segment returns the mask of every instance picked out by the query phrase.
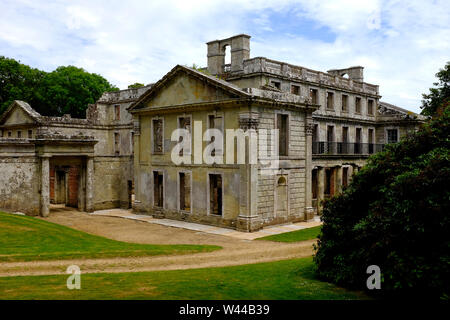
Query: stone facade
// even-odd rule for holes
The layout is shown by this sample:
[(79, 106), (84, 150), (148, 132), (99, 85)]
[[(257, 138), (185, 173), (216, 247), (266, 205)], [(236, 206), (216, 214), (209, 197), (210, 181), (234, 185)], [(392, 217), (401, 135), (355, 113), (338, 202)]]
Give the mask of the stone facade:
[[(177, 66), (155, 84), (140, 88), (105, 93), (96, 103), (88, 107), (85, 119), (41, 116), (25, 102), (15, 101), (0, 119), (0, 208), (45, 216), (49, 214), (50, 203), (61, 203), (87, 211), (117, 207), (133, 207), (134, 211), (155, 216), (221, 226), (244, 231), (254, 231), (268, 225), (307, 220), (320, 211), (321, 200), (340, 192), (350, 181), (352, 175), (364, 165), (368, 156), (382, 149), (385, 144), (398, 141), (402, 136), (417, 129), (424, 118), (406, 110), (380, 101), (379, 86), (364, 82), (363, 67), (359, 66), (322, 72), (262, 57), (250, 58), (250, 35), (238, 35), (230, 38), (208, 42), (208, 67), (200, 70)], [(211, 140), (204, 135), (207, 128), (214, 128), (225, 134), (227, 130), (241, 130), (245, 133), (257, 132), (260, 143), (257, 147), (257, 163), (203, 163), (203, 151)], [(178, 141), (171, 139), (174, 129), (187, 129), (194, 139), (183, 163), (175, 164), (171, 152)], [(262, 156), (260, 151), (268, 151), (278, 147), (279, 161), (276, 170), (269, 171), (263, 163), (272, 156)], [(231, 157), (234, 140), (224, 140), (216, 153)], [(225, 65), (225, 49), (231, 45), (231, 65)], [(244, 149), (248, 161), (253, 151), (247, 142)], [(278, 128), (278, 137), (260, 134)]]

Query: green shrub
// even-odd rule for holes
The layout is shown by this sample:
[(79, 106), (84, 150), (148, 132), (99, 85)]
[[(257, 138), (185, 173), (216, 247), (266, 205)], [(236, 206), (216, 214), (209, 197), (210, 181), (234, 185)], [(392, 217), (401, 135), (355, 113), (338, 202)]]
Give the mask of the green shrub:
[(434, 296), (447, 297), (450, 286), (450, 247), (449, 234), (450, 194), (449, 190), (450, 176), (449, 154), (450, 146), (450, 109), (443, 116), (426, 124), (417, 132), (407, 137), (397, 144), (387, 146), (385, 151), (372, 156), (365, 167), (355, 175), (349, 187), (340, 195), (325, 202), (322, 217), (324, 224), (321, 231), (314, 259), (319, 277), (342, 286), (365, 289), (368, 276), (366, 272), (368, 265), (378, 265), (381, 270), (381, 290), (370, 291), (385, 296)]

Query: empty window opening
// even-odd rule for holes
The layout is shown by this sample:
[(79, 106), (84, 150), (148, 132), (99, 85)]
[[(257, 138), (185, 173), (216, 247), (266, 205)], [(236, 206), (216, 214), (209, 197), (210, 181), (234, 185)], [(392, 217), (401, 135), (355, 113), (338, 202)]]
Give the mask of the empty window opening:
[(330, 109), (334, 109), (334, 93), (332, 92), (327, 92), (327, 108)]
[(180, 210), (186, 211), (190, 211), (191, 207), (190, 195), (191, 191), (190, 184), (191, 186), (191, 177), (190, 173), (179, 172), (179, 192)]
[(12, 132), (10, 131), (8, 131), (8, 137), (11, 138), (12, 136)]
[(163, 207), (163, 198), (164, 193), (163, 184), (163, 174), (157, 171), (153, 171), (154, 185), (154, 206), (157, 207)]
[(355, 113), (361, 113), (361, 99), (360, 97), (356, 97), (355, 100)]
[(224, 62), (226, 65), (230, 65), (231, 63), (231, 46), (227, 45), (224, 48), (224, 52), (225, 56), (224, 58)]
[(222, 178), (220, 174), (209, 174), (209, 181), (210, 203), (210, 214), (218, 215), (222, 215)]
[(348, 185), (348, 167), (343, 167), (342, 175), (343, 174), (342, 180), (342, 184), (343, 188), (346, 188)]
[[(209, 115), (208, 118), (208, 128), (211, 129), (217, 129), (221, 131), (223, 135), (223, 120), (222, 116), (213, 115)], [(218, 156), (219, 155), (223, 154), (223, 146), (221, 146), (220, 149), (216, 150), (217, 149), (213, 149), (211, 153), (211, 156), (215, 156), (217, 151)], [(215, 137), (213, 135), (211, 138), (211, 142), (213, 142), (215, 141)]]
[(316, 89), (310, 89), (310, 94), (311, 102), (314, 104), (318, 104), (318, 90)]
[(17, 138), (21, 138), (22, 137), (22, 133), (23, 132), (19, 131), (17, 133)]
[(325, 187), (324, 194), (328, 196), (333, 196), (334, 194), (334, 169), (332, 168), (327, 168), (325, 171)]
[(373, 115), (374, 111), (373, 113), (374, 109), (373, 111), (374, 101), (371, 99), (369, 99), (368, 102), (368, 113), (369, 115)]
[[(178, 128), (187, 130), (190, 134), (191, 131), (190, 127), (191, 129), (190, 117), (179, 117), (178, 120)], [(183, 156), (185, 150), (183, 148), (179, 153), (180, 156)], [(180, 142), (184, 139), (182, 138), (184, 137), (180, 136), (179, 141)], [(191, 150), (187, 150), (188, 152)]]
[(360, 128), (356, 128), (355, 142), (355, 146), (354, 147), (355, 154), (357, 154), (361, 153), (362, 149), (361, 140), (361, 133), (362, 129)]
[(315, 170), (312, 170), (312, 199), (317, 199), (318, 191), (318, 178), (317, 169), (313, 169)]
[(28, 138), (31, 139), (33, 134), (33, 131), (32, 130), (28, 130)]
[(161, 119), (154, 119), (152, 123), (153, 123), (153, 152), (156, 153), (163, 153), (163, 120)]
[(346, 95), (342, 95), (342, 111), (346, 112), (347, 110), (348, 112), (348, 96)]
[(277, 81), (271, 81), (271, 85), (278, 89), (281, 89), (281, 83)]
[(369, 146), (368, 144), (369, 149), (370, 150), (368, 150), (370, 154), (374, 152), (374, 130), (372, 129), (368, 129), (368, 140)]
[(114, 106), (115, 110), (115, 120), (120, 120), (120, 105), (116, 105)]
[(291, 93), (296, 95), (300, 95), (300, 86), (296, 85), (291, 85)]
[(277, 114), (277, 128), (279, 131), (278, 144), (279, 142), (279, 155), (282, 156), (287, 156), (288, 154), (288, 139), (289, 141), (288, 134), (288, 115), (284, 114)]

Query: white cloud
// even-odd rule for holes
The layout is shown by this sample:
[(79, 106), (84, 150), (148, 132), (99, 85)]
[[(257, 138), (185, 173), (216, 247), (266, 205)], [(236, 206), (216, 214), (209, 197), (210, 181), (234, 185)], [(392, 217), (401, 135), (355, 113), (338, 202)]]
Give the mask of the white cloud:
[[(263, 56), (324, 71), (329, 69), (357, 65), (365, 65), (365, 78), (367, 82), (379, 84), (384, 100), (419, 112), (421, 95), (435, 82), (434, 75), (449, 59), (450, 45), (450, 6), (448, 1), (423, 2), (419, 1), (359, 1), (355, 0), (333, 1), (306, 0), (258, 1), (215, 1), (211, 0), (185, 1), (166, 0), (162, 1), (60, 1), (52, 2), (24, 0), (18, 1), (0, 0), (0, 54), (19, 59), (24, 63), (50, 71), (58, 66), (72, 64), (100, 74), (121, 88), (135, 82), (147, 83), (156, 81), (177, 64), (206, 64), (206, 42), (244, 32), (252, 35), (251, 56)], [(311, 22), (311, 29), (323, 30), (335, 35), (335, 39), (313, 38), (303, 30), (295, 27), (295, 22)], [(292, 20), (292, 30), (280, 30), (276, 15), (290, 13)]]

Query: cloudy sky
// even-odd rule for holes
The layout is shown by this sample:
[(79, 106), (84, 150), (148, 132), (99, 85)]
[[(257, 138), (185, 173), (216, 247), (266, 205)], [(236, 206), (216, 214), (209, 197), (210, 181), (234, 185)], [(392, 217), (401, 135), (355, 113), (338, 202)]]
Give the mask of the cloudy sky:
[(262, 56), (322, 71), (356, 65), (365, 66), (365, 81), (379, 85), (383, 100), (418, 112), (422, 93), (426, 92), (435, 80), (434, 74), (450, 60), (450, 0), (416, 1), (346, 0), (342, 1), (310, 0), (243, 1), (188, 0), (88, 1), (0, 0), (0, 55), (10, 57), (37, 68), (50, 71), (61, 65), (74, 65), (102, 75), (121, 89), (134, 82), (150, 83), (156, 81), (177, 64), (206, 66), (206, 42), (242, 33), (251, 35), (251, 57)]

